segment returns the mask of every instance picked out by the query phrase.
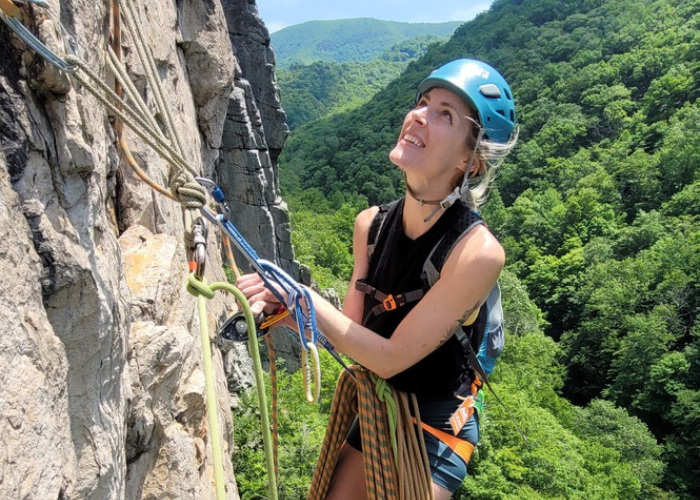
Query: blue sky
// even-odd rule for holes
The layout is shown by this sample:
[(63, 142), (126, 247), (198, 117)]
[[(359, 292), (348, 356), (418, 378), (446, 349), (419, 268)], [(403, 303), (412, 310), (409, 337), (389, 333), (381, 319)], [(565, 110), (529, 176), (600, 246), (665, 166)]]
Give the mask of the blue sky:
[(404, 22), (428, 22), (467, 21), (490, 7), (492, 0), (345, 0), (256, 0), (261, 18), (271, 33), (285, 27), (313, 20), (331, 20), (367, 17), (384, 20)]

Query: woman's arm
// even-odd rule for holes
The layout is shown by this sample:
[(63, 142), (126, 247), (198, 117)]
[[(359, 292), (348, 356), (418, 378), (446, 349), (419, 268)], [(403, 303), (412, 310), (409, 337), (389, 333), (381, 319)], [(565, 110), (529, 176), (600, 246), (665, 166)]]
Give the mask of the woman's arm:
[[(363, 211), (356, 221), (354, 241), (355, 267), (344, 309), (348, 314), (341, 312), (315, 292), (310, 290), (316, 312), (317, 326), (335, 348), (383, 378), (389, 378), (405, 370), (433, 352), (449, 339), (460, 325), (483, 303), (496, 282), (505, 261), (503, 249), (493, 235), (483, 226), (479, 226), (467, 235), (456, 245), (443, 267), (440, 277), (423, 298), (402, 321), (389, 339), (385, 338), (360, 325), (363, 308), (363, 294), (353, 288), (355, 280), (364, 277), (368, 269), (366, 241), (368, 229), (374, 216)], [(256, 274), (240, 277), (236, 284), (250, 301), (254, 313), (264, 310), (269, 313), (280, 305), (267, 289)]]
[[(356, 280), (366, 277), (369, 267), (369, 262), (367, 246), (369, 229), (374, 218), (378, 211), (378, 207), (374, 206), (364, 210), (356, 217), (353, 236), (353, 251), (354, 265), (353, 272), (344, 303), (343, 313), (357, 323), (361, 323), (363, 314), (364, 300), (364, 294), (355, 288)], [(257, 315), (261, 312), (270, 313), (279, 307), (280, 303), (276, 298), (267, 288), (259, 276), (255, 273), (250, 273), (237, 278), (236, 285), (246, 297), (250, 303), (253, 314)], [(283, 323), (292, 328), (296, 328), (296, 324), (290, 320)]]

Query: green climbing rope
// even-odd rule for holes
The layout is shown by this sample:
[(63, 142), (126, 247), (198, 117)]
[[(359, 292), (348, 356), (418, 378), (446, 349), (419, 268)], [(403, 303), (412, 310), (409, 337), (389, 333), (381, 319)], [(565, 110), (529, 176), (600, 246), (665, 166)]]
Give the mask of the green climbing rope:
[(370, 377), (375, 387), (375, 392), (379, 399), (381, 401), (385, 403), (390, 431), (391, 443), (395, 460), (398, 466), (398, 459), (399, 455), (398, 451), (397, 432), (398, 418), (399, 412), (397, 403), (393, 396), (392, 389), (389, 383), (384, 379), (378, 376), (374, 372), (370, 372)]
[[(216, 398), (215, 394), (210, 342), (207, 325), (206, 308), (206, 300), (212, 298), (217, 290), (223, 290), (234, 295), (243, 309), (248, 331), (255, 332), (256, 328), (254, 317), (246, 297), (233, 285), (223, 282), (218, 282), (207, 285), (205, 278), (199, 280), (193, 272), (188, 278), (187, 287), (188, 292), (197, 297), (204, 364), (207, 403), (211, 435), (211, 440), (214, 462), (217, 500), (225, 499), (223, 468), (221, 453), (220, 433), (216, 411)], [(272, 441), (261, 359), (256, 335), (250, 335), (248, 346), (253, 365), (256, 382), (261, 419), (261, 425), (269, 490), (271, 500), (278, 500), (277, 480), (272, 447)]]

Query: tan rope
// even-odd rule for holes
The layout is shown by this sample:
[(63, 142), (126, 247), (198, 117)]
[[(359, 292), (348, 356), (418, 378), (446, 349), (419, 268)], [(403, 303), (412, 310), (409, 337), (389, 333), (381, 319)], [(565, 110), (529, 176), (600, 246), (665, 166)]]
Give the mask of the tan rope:
[(21, 12), (19, 8), (10, 0), (0, 0), (0, 10), (4, 11), (7, 16), (14, 17), (19, 17)]
[[(430, 467), (424, 441), (424, 436), (420, 426), (420, 414), (415, 394), (409, 394), (395, 390), (398, 401), (399, 417), (397, 421), (397, 434), (399, 454), (399, 473), (400, 499), (405, 500), (434, 500)], [(416, 423), (412, 422), (415, 416)]]
[(149, 109), (140, 95), (139, 92), (128, 75), (124, 66), (121, 61), (121, 56), (116, 53), (114, 49), (109, 46), (107, 51), (108, 55), (107, 63), (110, 70), (115, 75), (116, 83), (122, 87), (128, 98), (138, 109), (146, 121), (147, 119), (151, 130), (155, 131), (159, 130), (158, 126)]
[(137, 14), (135, 4), (130, 0), (119, 0), (124, 4), (123, 14), (136, 45), (139, 58), (147, 77), (153, 88), (156, 102), (160, 111), (164, 117), (164, 122), (168, 137), (172, 139), (180, 155), (184, 157), (184, 150), (180, 139), (177, 133), (169, 106), (167, 106), (162, 86), (159, 77), (158, 72), (152, 52), (145, 40), (144, 35), (145, 31)]

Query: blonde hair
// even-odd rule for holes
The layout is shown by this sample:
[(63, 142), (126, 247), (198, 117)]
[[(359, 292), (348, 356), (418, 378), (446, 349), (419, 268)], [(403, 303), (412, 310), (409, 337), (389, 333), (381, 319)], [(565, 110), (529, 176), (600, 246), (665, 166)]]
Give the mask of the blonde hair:
[(498, 169), (506, 157), (517, 143), (519, 129), (516, 125), (510, 138), (506, 143), (502, 143), (483, 139), (477, 144), (478, 126), (471, 129), (476, 130), (476, 134), (470, 134), (467, 140), (467, 145), (473, 152), (477, 148), (474, 164), (478, 166), (478, 170), (468, 177), (469, 185), (462, 193), (462, 201), (473, 210), (477, 211), (487, 200)]

